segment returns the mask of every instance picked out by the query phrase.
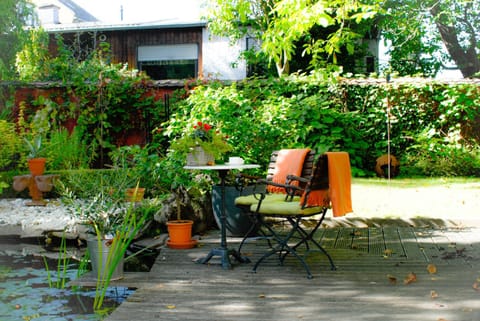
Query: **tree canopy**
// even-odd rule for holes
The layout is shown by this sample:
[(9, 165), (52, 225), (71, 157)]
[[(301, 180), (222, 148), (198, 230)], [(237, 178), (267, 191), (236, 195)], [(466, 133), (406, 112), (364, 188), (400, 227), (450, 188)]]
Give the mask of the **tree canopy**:
[[(261, 52), (267, 56), (270, 61), (275, 63), (279, 75), (288, 73), (292, 57), (299, 52), (310, 57), (312, 66), (318, 67), (326, 54), (335, 64), (337, 55), (344, 49), (350, 54), (354, 52), (359, 39), (366, 35), (358, 29), (358, 23), (370, 24), (372, 29), (378, 29), (391, 44), (390, 55), (390, 68), (402, 75), (421, 74), (427, 76), (434, 76), (441, 67), (454, 64), (460, 69), (464, 77), (469, 77), (480, 71), (479, 51), (480, 46), (477, 40), (480, 36), (480, 0), (366, 0), (362, 1), (348, 0), (209, 0), (208, 15), (209, 27), (214, 34), (230, 37), (233, 42), (246, 35), (261, 41)], [(326, 30), (320, 38), (315, 36), (315, 28), (322, 28)], [(301, 44), (301, 48), (296, 47)]]
[[(351, 27), (351, 23), (358, 23), (376, 15), (377, 6), (365, 4), (355, 0), (323, 0), (319, 1), (303, 0), (292, 1), (288, 0), (210, 0), (208, 5), (209, 11), (207, 16), (211, 30), (215, 35), (228, 36), (234, 41), (248, 35), (261, 41), (261, 49), (275, 65), (279, 75), (289, 74), (289, 63), (296, 50), (296, 46), (300, 40), (304, 40), (304, 47), (300, 49), (306, 54), (310, 55), (312, 64), (317, 64), (324, 53), (335, 62), (336, 56), (344, 46), (348, 52), (353, 53), (355, 41), (362, 36), (355, 32)], [(312, 37), (311, 29), (319, 25), (324, 28), (335, 26), (327, 35), (325, 39)]]
[(25, 35), (25, 27), (33, 22), (32, 12), (33, 12), (32, 6), (28, 0), (2, 0), (0, 3), (0, 73), (1, 79), (10, 78), (14, 72), (15, 68), (15, 57), (18, 50), (22, 47), (22, 43)]
[[(386, 0), (384, 6), (385, 11), (378, 17), (379, 25), (385, 38), (391, 42), (392, 69), (403, 74), (422, 73), (426, 75), (433, 75), (440, 67), (454, 63), (458, 66), (464, 77), (469, 77), (480, 71), (479, 51), (480, 47), (478, 40), (480, 36), (480, 0)], [(442, 43), (446, 49), (444, 51)]]

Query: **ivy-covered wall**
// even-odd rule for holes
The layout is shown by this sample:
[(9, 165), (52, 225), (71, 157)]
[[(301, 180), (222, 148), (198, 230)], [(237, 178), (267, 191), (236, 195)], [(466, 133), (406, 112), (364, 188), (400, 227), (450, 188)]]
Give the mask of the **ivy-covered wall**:
[[(116, 79), (95, 84), (87, 84), (78, 91), (67, 86), (47, 84), (14, 85), (2, 86), (3, 112), (12, 111), (16, 115), (22, 104), (28, 117), (33, 117), (35, 109), (47, 108), (48, 122), (68, 127), (71, 121), (87, 130), (85, 142), (96, 141), (105, 148), (136, 143), (154, 142), (156, 152), (168, 148), (168, 143), (183, 133), (198, 121), (208, 122), (220, 128), (234, 147), (232, 153), (258, 163), (267, 162), (272, 149), (307, 146), (319, 151), (344, 150), (350, 153), (354, 176), (372, 176), (376, 158), (390, 150), (401, 162), (401, 175), (464, 176), (480, 176), (480, 94), (480, 82), (474, 81), (445, 83), (418, 79), (394, 79), (390, 82), (378, 79), (318, 79), (310, 76), (271, 79), (253, 79), (227, 84), (215, 81), (193, 82), (183, 87), (176, 85), (157, 86), (143, 79)], [(165, 114), (164, 93), (171, 95), (171, 115)], [(141, 133), (141, 137), (128, 138), (132, 134)]]
[(0, 96), (2, 117), (18, 124), (19, 116), (28, 124), (34, 123), (44, 131), (51, 132), (61, 128), (65, 128), (71, 133), (75, 127), (81, 128), (84, 140), (91, 146), (96, 146), (97, 158), (92, 165), (96, 167), (104, 167), (107, 152), (118, 146), (138, 144), (143, 145), (150, 143), (152, 130), (168, 118), (168, 103), (174, 91), (179, 88), (179, 84), (159, 84), (147, 79), (126, 77), (122, 79), (107, 79), (97, 84), (86, 84), (82, 86), (68, 86), (55, 82), (33, 83), (1, 83), (3, 96)]

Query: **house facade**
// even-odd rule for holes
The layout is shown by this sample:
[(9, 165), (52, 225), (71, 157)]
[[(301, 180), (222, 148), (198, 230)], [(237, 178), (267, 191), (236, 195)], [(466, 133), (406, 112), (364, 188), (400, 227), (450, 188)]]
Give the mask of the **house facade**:
[[(221, 38), (210, 35), (206, 27), (206, 23), (200, 18), (199, 10), (193, 10), (199, 14), (182, 16), (182, 10), (169, 13), (164, 10), (158, 20), (150, 21), (103, 21), (98, 18), (94, 12), (90, 12), (82, 6), (82, 1), (86, 4), (89, 0), (34, 0), (42, 28), (51, 35), (51, 51), (55, 51), (55, 45), (54, 37), (58, 34), (62, 35), (66, 44), (74, 49), (75, 54), (80, 58), (105, 43), (109, 43), (112, 54), (112, 63), (127, 63), (129, 68), (145, 71), (152, 78), (158, 80), (172, 79), (213, 78), (223, 80), (241, 80), (247, 76), (247, 67), (245, 62), (239, 58), (240, 54), (247, 47), (245, 38), (232, 46), (227, 38)], [(203, 2), (199, 0), (182, 0), (192, 6), (200, 6)], [(160, 9), (162, 1), (156, 1)], [(138, 0), (139, 6), (143, 0)]]

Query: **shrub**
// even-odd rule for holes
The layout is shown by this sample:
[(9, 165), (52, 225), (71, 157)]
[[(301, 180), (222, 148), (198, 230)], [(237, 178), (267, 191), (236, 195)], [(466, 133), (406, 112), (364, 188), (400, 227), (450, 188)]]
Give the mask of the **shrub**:
[(48, 156), (47, 154), (49, 170), (76, 169), (83, 169), (88, 168), (91, 160), (89, 157), (88, 148), (85, 142), (82, 138), (82, 134), (80, 129), (75, 128), (71, 134), (65, 129), (60, 129), (50, 133), (50, 139), (48, 143)]
[(214, 124), (229, 136), (229, 142), (234, 148), (230, 155), (240, 155), (247, 160), (265, 165), (272, 150), (281, 148), (310, 147), (318, 151), (341, 150), (349, 152), (353, 176), (374, 176), (375, 159), (389, 150), (402, 160), (401, 176), (405, 173), (403, 164), (410, 164), (412, 157), (420, 157), (423, 146), (416, 148), (425, 132), (431, 133), (427, 140), (435, 138), (432, 142), (438, 147), (429, 150), (435, 155), (437, 166), (446, 166), (445, 170), (434, 172), (443, 175), (474, 175), (478, 149), (478, 100), (480, 90), (478, 84), (447, 84), (415, 79), (388, 83), (376, 81), (332, 80), (315, 79), (312, 75), (277, 79), (252, 79), (229, 85), (223, 85), (217, 82), (202, 84), (192, 90), (189, 97), (175, 106), (174, 113), (163, 134), (172, 139), (181, 136), (194, 121), (203, 120)]
[(16, 166), (17, 162), (19, 159), (19, 151), (22, 147), (22, 143), (19, 137), (15, 131), (15, 124), (12, 123), (5, 120), (0, 120), (0, 170), (6, 170), (11, 169)]

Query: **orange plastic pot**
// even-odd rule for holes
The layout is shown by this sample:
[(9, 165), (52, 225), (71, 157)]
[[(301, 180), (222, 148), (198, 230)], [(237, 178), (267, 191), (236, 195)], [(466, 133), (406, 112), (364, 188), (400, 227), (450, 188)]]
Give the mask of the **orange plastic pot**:
[(174, 221), (168, 221), (167, 224), (169, 239), (167, 242), (167, 246), (171, 248), (178, 249), (187, 249), (192, 248), (196, 245), (197, 241), (192, 239), (192, 231), (193, 221), (189, 220), (178, 220)]
[(35, 158), (28, 160), (28, 165), (31, 175), (36, 176), (38, 176), (43, 175), (43, 174), (45, 170), (46, 158)]

